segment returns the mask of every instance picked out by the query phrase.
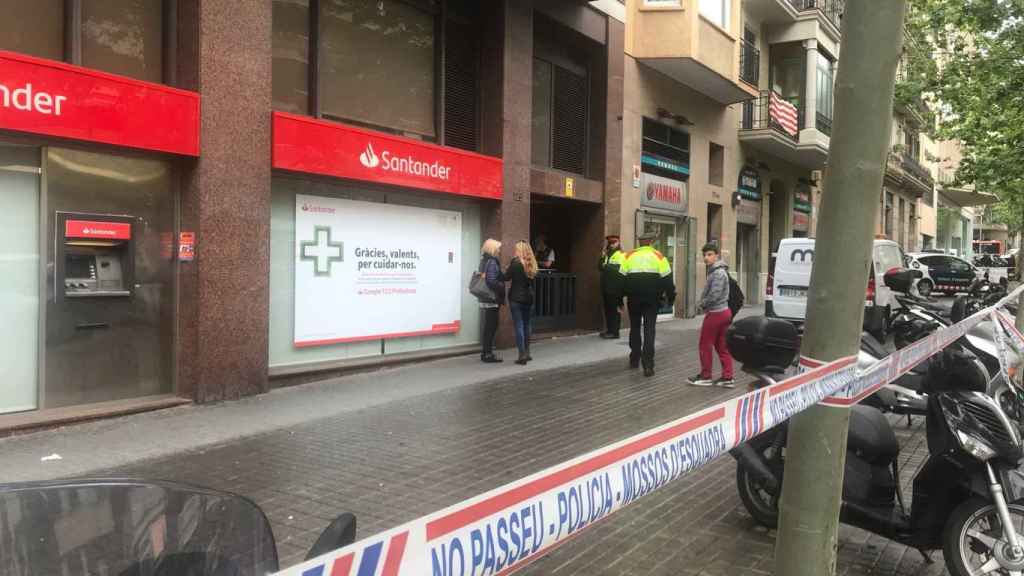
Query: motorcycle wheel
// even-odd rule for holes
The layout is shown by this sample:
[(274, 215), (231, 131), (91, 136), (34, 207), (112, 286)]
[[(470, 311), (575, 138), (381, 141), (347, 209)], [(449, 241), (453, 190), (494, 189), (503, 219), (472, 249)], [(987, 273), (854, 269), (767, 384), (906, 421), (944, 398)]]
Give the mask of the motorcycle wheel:
[[(1010, 564), (1006, 559), (1006, 549), (1009, 545), (1002, 537), (1002, 524), (994, 504), (977, 498), (971, 498), (956, 508), (947, 523), (944, 532), (944, 557), (947, 568), (952, 576), (971, 576), (985, 574), (1007, 576), (1024, 572), (1024, 560)], [(1009, 510), (1018, 534), (1024, 534), (1024, 505), (1008, 504)]]
[[(757, 522), (768, 528), (773, 529), (777, 527), (779, 513), (778, 506), (781, 495), (772, 493), (740, 463), (737, 463), (736, 474), (736, 482), (739, 496), (746, 509)], [(764, 435), (770, 437), (763, 439), (759, 437), (751, 441), (751, 446), (769, 462), (769, 466), (774, 470), (781, 471), (783, 464), (783, 457), (773, 458), (770, 452), (772, 448), (770, 435)], [(779, 484), (781, 488), (781, 479)]]

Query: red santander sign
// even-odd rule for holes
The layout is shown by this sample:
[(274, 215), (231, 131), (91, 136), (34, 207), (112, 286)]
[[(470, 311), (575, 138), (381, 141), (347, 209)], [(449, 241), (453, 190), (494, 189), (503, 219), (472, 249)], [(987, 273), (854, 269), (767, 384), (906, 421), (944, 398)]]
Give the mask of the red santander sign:
[(131, 238), (131, 224), (126, 222), (91, 221), (83, 220), (72, 220), (70, 219), (65, 222), (65, 237), (72, 238), (106, 239), (119, 240), (127, 240)]
[(198, 157), (200, 149), (200, 94), (53, 61), (0, 50), (0, 129)]
[(481, 198), (499, 199), (503, 197), (503, 165), (501, 159), (337, 123), (274, 111), (272, 166), (277, 169), (387, 184)]

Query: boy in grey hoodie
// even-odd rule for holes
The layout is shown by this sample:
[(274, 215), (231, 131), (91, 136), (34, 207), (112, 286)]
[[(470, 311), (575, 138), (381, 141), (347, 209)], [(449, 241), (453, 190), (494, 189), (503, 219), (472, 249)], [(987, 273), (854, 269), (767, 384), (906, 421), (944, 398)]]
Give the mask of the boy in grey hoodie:
[[(734, 387), (732, 359), (725, 340), (726, 332), (732, 320), (732, 315), (728, 305), (730, 285), (727, 265), (721, 260), (718, 247), (709, 243), (702, 248), (703, 259), (707, 267), (707, 278), (699, 306), (705, 313), (702, 325), (699, 344), (701, 368), (701, 372), (688, 380), (692, 386), (720, 386), (730, 388)], [(717, 351), (722, 368), (722, 377), (712, 381), (713, 351)]]

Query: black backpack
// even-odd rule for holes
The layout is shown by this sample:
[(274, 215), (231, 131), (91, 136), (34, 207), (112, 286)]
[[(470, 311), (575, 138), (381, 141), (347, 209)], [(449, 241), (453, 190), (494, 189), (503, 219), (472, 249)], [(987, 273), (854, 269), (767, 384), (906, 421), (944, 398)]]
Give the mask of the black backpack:
[(738, 312), (744, 305), (744, 295), (737, 281), (731, 275), (727, 273), (727, 276), (729, 280), (729, 289), (728, 306), (731, 313), (734, 318)]

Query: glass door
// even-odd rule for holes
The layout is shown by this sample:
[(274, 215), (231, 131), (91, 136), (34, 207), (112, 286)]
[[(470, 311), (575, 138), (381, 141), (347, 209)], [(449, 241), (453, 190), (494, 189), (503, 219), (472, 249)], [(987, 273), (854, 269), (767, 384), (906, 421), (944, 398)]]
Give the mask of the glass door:
[[(649, 216), (644, 225), (648, 231), (654, 231), (657, 237), (653, 245), (668, 260), (675, 278), (679, 277), (676, 273), (676, 252), (677, 246), (676, 223), (674, 219)], [(674, 317), (674, 311), (672, 306), (666, 304), (659, 309), (659, 318), (669, 318)]]
[(38, 149), (0, 145), (0, 223), (0, 318), (4, 318), (4, 328), (0, 334), (0, 414), (32, 410), (38, 408), (40, 299), (40, 177)]

